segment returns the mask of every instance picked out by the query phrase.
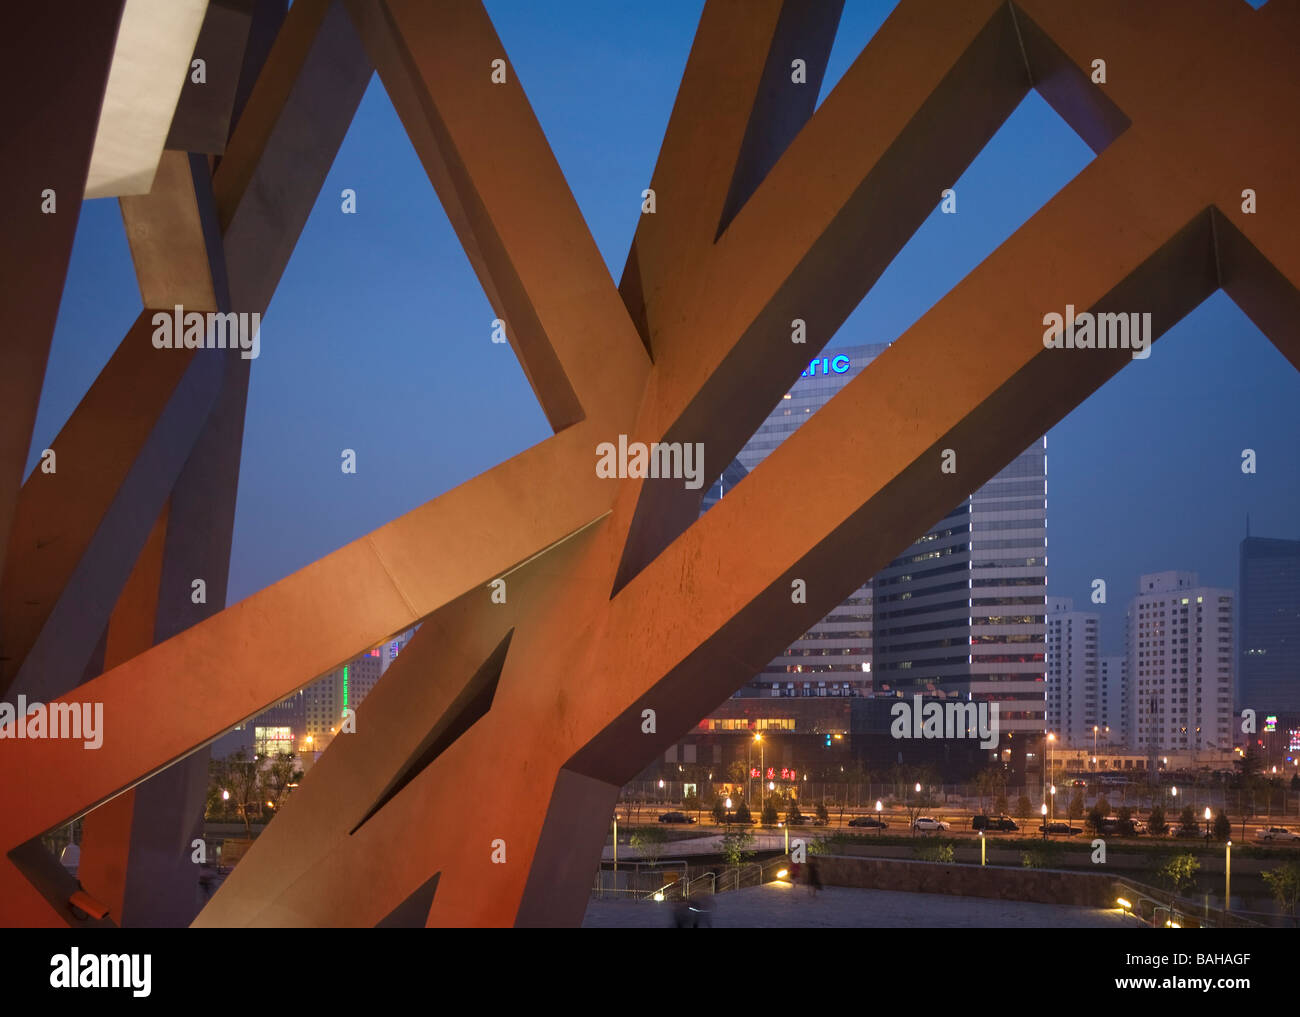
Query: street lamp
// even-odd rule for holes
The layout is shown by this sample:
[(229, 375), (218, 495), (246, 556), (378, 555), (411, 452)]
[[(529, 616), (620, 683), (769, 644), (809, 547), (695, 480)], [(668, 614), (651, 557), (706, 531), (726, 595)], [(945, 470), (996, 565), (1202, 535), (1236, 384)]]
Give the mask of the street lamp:
[(877, 820), (882, 824), (877, 826), (877, 832), (879, 837), (882, 827), (883, 829), (883, 821), (881, 815), (883, 808), (883, 802), (878, 799), (875, 804), (875, 809), (877, 816)]
[(1208, 845), (1211, 835), (1211, 810), (1209, 806), (1207, 806), (1204, 811), (1204, 816), (1206, 823), (1206, 839)]
[(725, 805), (727, 821), (727, 824), (730, 825), (731, 819), (732, 799), (728, 796), (725, 800)]
[(761, 778), (765, 771), (765, 744), (761, 732), (755, 732), (754, 741), (760, 743), (760, 790), (761, 788)]
[(1041, 807), (1043, 834), (1044, 840), (1046, 840), (1048, 836), (1047, 822), (1048, 806), (1045, 801)]
[(1231, 865), (1231, 851), (1232, 843), (1229, 839), (1226, 844), (1225, 867), (1225, 887), (1224, 910), (1225, 914), (1230, 910), (1230, 887)]
[(1051, 817), (1054, 821), (1055, 796), (1057, 792), (1057, 787), (1053, 784), (1050, 788)]

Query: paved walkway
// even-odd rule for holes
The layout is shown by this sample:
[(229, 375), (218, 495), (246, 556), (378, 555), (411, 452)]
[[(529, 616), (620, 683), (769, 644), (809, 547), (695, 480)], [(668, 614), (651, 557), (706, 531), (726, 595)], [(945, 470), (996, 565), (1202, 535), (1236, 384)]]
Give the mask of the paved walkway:
[[(1142, 923), (1111, 910), (945, 895), (829, 887), (811, 899), (804, 887), (795, 888), (785, 881), (719, 894), (715, 899), (711, 925), (722, 928), (912, 928), (1111, 928), (1134, 927)], [(674, 904), (609, 900), (592, 900), (583, 921), (583, 928), (652, 928), (674, 926)]]

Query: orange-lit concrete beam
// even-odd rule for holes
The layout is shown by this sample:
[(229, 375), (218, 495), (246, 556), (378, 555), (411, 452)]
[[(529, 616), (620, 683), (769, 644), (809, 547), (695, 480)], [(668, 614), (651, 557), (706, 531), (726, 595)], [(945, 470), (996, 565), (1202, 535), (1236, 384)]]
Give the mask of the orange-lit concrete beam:
[[(78, 878), (88, 893), (110, 906), (109, 914), (117, 924), (122, 925), (130, 861), (131, 837), (135, 807), (135, 791), (129, 791), (101, 805), (84, 818)], [(118, 600), (109, 623), (104, 665), (110, 668), (153, 646), (167, 519), (167, 511), (164, 507)]]
[[(356, 733), (337, 736), (201, 914), (195, 926), (327, 924), (374, 924), (397, 903), (390, 894), (376, 894), (371, 910), (359, 914), (351, 905), (331, 911), (337, 891), (316, 881), (317, 875), (395, 790), (394, 783), (411, 780), (490, 707), (497, 690), (494, 685), (511, 632), (549, 590), (556, 577), (572, 569), (591, 542), (595, 526), (524, 564), (506, 577), (506, 602), (496, 604), (485, 587), (470, 591), (426, 618), (417, 634), (357, 710)], [(406, 837), (424, 837), (421, 826), (444, 827), (446, 815), (421, 816)], [(503, 762), (491, 767), (501, 777)]]
[[(935, 3), (901, 3), (734, 216), (709, 253), (692, 268), (698, 279), (690, 287), (664, 288), (653, 340), (657, 368), (636, 429), (641, 440), (704, 442), (714, 468), (719, 474), (941, 199), (941, 190), (953, 183), (1024, 96), (1030, 84), (1009, 7), (999, 0), (978, 0), (936, 16)], [(691, 522), (698, 511), (700, 493), (662, 484), (643, 487), (615, 587), (621, 586)], [(684, 230), (677, 209), (665, 204), (657, 230)], [(795, 318), (804, 322), (805, 342), (791, 342)]]
[[(705, 5), (651, 181), (659, 211), (641, 216), (619, 290), (648, 348), (653, 351), (661, 317), (670, 320), (701, 295), (690, 291), (701, 284), (700, 265), (707, 261), (716, 238), (814, 111), (843, 2), (801, 3), (793, 0), (731, 1)], [(803, 80), (798, 80), (794, 60), (803, 60)]]
[[(505, 51), (480, 3), (461, 0), (350, 0), (349, 4), (381, 76), (429, 174), (489, 296), (552, 427), (557, 430), (588, 417), (608, 422), (626, 416), (629, 401), (640, 398), (650, 361), (624, 311), (606, 267), (529, 104), (514, 68), (505, 65), (503, 83), (493, 83), (493, 60), (505, 60)], [(503, 158), (502, 138), (509, 138), (509, 158)]]
[[(105, 1), (69, 16), (65, 4), (25, 4), (21, 16), (11, 17), (7, 29), (8, 58), (0, 66), (0, 90), (6, 95), (40, 97), (17, 110), (7, 128), (6, 148), (22, 157), (6, 158), (0, 166), (0, 189), (13, 196), (0, 249), (0, 404), (6, 408), (0, 426), (0, 572), (4, 567), (15, 507), (21, 486), (51, 342), (81, 204), (99, 112), (123, 0)], [(49, 130), (52, 122), (60, 124), (57, 132)]]
[(226, 246), (232, 309), (240, 312), (266, 309), (372, 74), (371, 65), (339, 0), (299, 0), (288, 13), (212, 181), (222, 235)]

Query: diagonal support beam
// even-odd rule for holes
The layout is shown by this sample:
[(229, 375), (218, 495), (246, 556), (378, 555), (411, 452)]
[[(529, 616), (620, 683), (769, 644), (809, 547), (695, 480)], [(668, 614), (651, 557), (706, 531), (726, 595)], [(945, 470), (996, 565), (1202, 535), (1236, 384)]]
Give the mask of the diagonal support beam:
[[(671, 323), (698, 298), (702, 272), (716, 239), (813, 113), (842, 8), (840, 0), (822, 2), (710, 0), (705, 6), (651, 182), (656, 197), (657, 213), (641, 216), (619, 290), (648, 349), (654, 351), (661, 320)], [(792, 63), (796, 58), (805, 61), (807, 81), (793, 81)]]
[[(105, 0), (70, 18), (58, 4), (28, 4), (6, 25), (10, 54), (0, 69), (0, 87), (6, 95), (42, 95), (40, 107), (29, 105), (10, 127), (6, 142), (10, 151), (24, 154), (0, 163), (0, 188), (14, 198), (0, 251), (0, 404), (6, 408), (0, 427), (0, 572), (3, 570), (63, 286), (77, 224), (101, 104), (124, 0)], [(46, 191), (53, 191), (54, 205), (49, 206)], [(60, 124), (57, 132), (50, 131), (52, 121)]]
[[(507, 335), (552, 427), (557, 431), (587, 417), (606, 422), (625, 418), (628, 406), (640, 398), (650, 363), (512, 67), (507, 67), (505, 83), (493, 83), (493, 60), (505, 60), (505, 50), (478, 0), (349, 0), (349, 6), (383, 81), (493, 307), (506, 324)], [(510, 138), (510, 158), (502, 158), (501, 138)]]

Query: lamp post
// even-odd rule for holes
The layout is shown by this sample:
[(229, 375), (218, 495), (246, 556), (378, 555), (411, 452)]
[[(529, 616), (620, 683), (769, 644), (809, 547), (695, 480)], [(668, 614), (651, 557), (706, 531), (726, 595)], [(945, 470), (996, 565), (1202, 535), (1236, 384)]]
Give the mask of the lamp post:
[(1230, 889), (1231, 867), (1231, 851), (1232, 843), (1230, 839), (1226, 842), (1225, 869), (1225, 888), (1224, 909), (1225, 915), (1230, 909)]
[(1207, 845), (1210, 841), (1211, 835), (1211, 810), (1209, 806), (1207, 806), (1204, 811), (1204, 816), (1206, 823), (1206, 839)]
[(1057, 791), (1057, 787), (1053, 784), (1050, 789), (1051, 818), (1054, 822), (1054, 814), (1055, 798)]
[(1045, 801), (1041, 807), (1043, 834), (1044, 841), (1048, 838), (1047, 819), (1048, 807)]
[(882, 827), (883, 829), (883, 822), (881, 814), (883, 809), (883, 801), (877, 800), (875, 804), (875, 808), (877, 819), (882, 825), (877, 826), (877, 832), (879, 837)]

